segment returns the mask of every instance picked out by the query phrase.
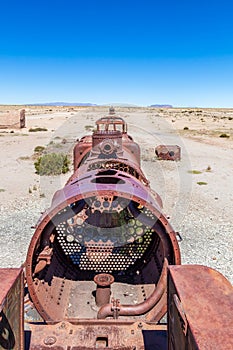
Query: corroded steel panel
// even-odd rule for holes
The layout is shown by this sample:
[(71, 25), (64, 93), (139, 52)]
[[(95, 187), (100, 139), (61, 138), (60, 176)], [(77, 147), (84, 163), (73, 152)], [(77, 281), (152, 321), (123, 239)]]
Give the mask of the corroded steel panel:
[(166, 326), (160, 325), (148, 324), (141, 322), (132, 323), (108, 321), (104, 321), (98, 324), (94, 321), (81, 320), (79, 324), (73, 324), (66, 322), (59, 323), (55, 325), (51, 325), (47, 326), (43, 325), (32, 326), (32, 333), (30, 343), (30, 350), (45, 350), (49, 349), (62, 350), (90, 350), (98, 348), (104, 348), (110, 350), (146, 350), (150, 349), (157, 350), (166, 350)]
[(168, 320), (169, 336), (169, 350), (202, 350), (206, 349), (233, 350), (233, 288), (229, 281), (222, 275), (218, 272), (208, 267), (197, 265), (187, 265), (185, 266), (169, 266), (168, 303), (168, 312), (169, 316)]
[(0, 280), (1, 280), (0, 297), (0, 349), (5, 349), (20, 350), (24, 349), (23, 317), (23, 273), (21, 269), (2, 268), (4, 269), (0, 269)]
[(11, 110), (4, 112), (6, 113), (0, 112), (0, 127), (1, 129), (5, 129), (14, 128), (12, 129), (24, 128), (26, 124), (25, 121), (25, 109), (21, 109), (23, 110)]

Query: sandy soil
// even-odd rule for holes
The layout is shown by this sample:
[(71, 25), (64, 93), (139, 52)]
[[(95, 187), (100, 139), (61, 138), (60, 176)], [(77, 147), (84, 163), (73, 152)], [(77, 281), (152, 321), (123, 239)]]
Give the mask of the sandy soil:
[[(233, 110), (205, 109), (183, 109), (119, 108), (116, 112), (127, 120), (129, 134), (140, 144), (142, 155), (142, 167), (151, 184), (152, 188), (159, 193), (162, 198), (165, 212), (169, 217), (174, 228), (179, 231), (183, 239), (180, 245), (184, 263), (195, 263), (208, 265), (220, 271), (233, 282), (233, 242), (232, 238), (233, 226), (232, 210), (233, 204), (233, 182), (232, 178), (233, 160), (232, 156), (233, 144)], [(26, 109), (26, 128), (21, 130), (0, 130), (0, 146), (1, 150), (0, 167), (1, 174), (0, 187), (1, 213), (0, 226), (3, 230), (7, 227), (6, 220), (8, 212), (9, 220), (15, 220), (14, 213), (18, 212), (26, 205), (36, 204), (34, 215), (30, 220), (35, 217), (39, 218), (39, 211), (49, 206), (52, 194), (59, 188), (63, 186), (69, 174), (56, 177), (41, 177), (35, 173), (34, 163), (36, 156), (34, 150), (37, 145), (68, 153), (72, 159), (72, 149), (76, 139), (91, 132), (97, 119), (107, 114), (108, 109), (99, 107), (87, 108), (79, 108), (31, 107)], [(181, 162), (158, 161), (153, 151), (158, 144), (176, 144), (181, 146), (182, 152)], [(0, 257), (0, 266), (8, 266), (6, 248), (11, 256), (20, 254), (20, 258), (14, 257), (9, 266), (19, 265), (25, 258), (27, 244), (21, 237), (21, 245), (25, 246), (18, 252), (17, 247), (1, 244)], [(30, 132), (30, 128), (45, 127), (47, 131)], [(21, 215), (22, 225), (29, 225), (29, 219)], [(1, 232), (0, 243), (4, 241), (5, 233)], [(27, 241), (33, 231), (24, 236)], [(228, 137), (219, 137), (224, 133)]]

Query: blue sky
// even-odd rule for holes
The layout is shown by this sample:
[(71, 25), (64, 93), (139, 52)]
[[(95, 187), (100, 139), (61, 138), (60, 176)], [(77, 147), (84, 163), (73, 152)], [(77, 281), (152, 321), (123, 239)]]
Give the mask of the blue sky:
[(144, 105), (168, 103), (177, 106), (220, 107), (233, 107), (233, 2), (229, 0), (216, 1), (166, 0), (161, 1), (95, 0), (78, 1), (74, 0), (9, 1), (4, 0), (0, 5), (0, 104), (17, 104), (58, 101), (73, 102), (88, 102), (100, 104), (119, 102)]

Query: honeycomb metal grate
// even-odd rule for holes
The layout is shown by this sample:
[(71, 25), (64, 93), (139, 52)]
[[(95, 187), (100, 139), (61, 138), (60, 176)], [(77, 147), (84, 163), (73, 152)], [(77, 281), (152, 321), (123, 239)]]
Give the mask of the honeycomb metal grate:
[[(139, 260), (140, 260), (151, 243), (152, 239), (153, 230), (142, 226), (137, 227), (137, 223), (135, 219), (135, 225), (128, 227), (131, 237), (132, 242), (117, 246), (117, 244), (109, 239), (105, 242), (101, 240), (96, 241), (92, 239), (86, 242), (84, 234), (84, 241), (81, 243), (76, 240), (75, 236), (71, 236), (67, 230), (70, 227), (63, 223), (58, 225), (57, 230), (57, 239), (65, 255), (71, 259), (72, 263), (81, 270), (90, 270), (100, 272), (111, 273), (115, 271), (125, 271), (132, 265)], [(144, 231), (144, 235), (137, 235), (137, 230), (140, 229), (140, 233)], [(85, 232), (85, 227), (83, 227), (83, 231)], [(98, 237), (101, 237), (100, 232)], [(104, 231), (106, 229), (100, 229)]]

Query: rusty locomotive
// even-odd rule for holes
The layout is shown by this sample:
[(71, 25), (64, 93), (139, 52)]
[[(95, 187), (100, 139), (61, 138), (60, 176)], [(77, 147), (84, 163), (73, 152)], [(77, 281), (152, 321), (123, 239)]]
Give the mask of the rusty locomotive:
[[(179, 247), (175, 232), (162, 212), (162, 202), (160, 196), (152, 190), (140, 166), (140, 147), (127, 132), (127, 123), (111, 109), (108, 115), (96, 121), (96, 129), (92, 135), (85, 136), (75, 144), (73, 153), (74, 163), (74, 172), (63, 189), (57, 191), (54, 195), (51, 206), (40, 218), (30, 244), (25, 265), (26, 283), (24, 307), (25, 311), (25, 332), (23, 332), (22, 315), (22, 306), (15, 309), (19, 316), (14, 318), (18, 322), (12, 328), (11, 336), (15, 337), (15, 342), (11, 342), (11, 347), (2, 348), (41, 350), (51, 349), (64, 350), (85, 350), (97, 348), (131, 350), (168, 349), (172, 350), (199, 349), (231, 349), (232, 339), (221, 348), (227, 332), (229, 339), (229, 321), (224, 317), (213, 321), (216, 311), (217, 304), (220, 298), (222, 311), (230, 317), (229, 311), (233, 304), (232, 286), (224, 277), (215, 271), (202, 266), (182, 266)], [(16, 274), (15, 281), (21, 281), (17, 287), (20, 292), (18, 304), (22, 305), (22, 273), (17, 270), (12, 272)], [(221, 330), (219, 338), (213, 333), (213, 326)], [(163, 317), (167, 313), (168, 326)], [(210, 327), (208, 317), (214, 324)], [(18, 329), (14, 336), (14, 327)], [(208, 311), (203, 312), (208, 304)]]

